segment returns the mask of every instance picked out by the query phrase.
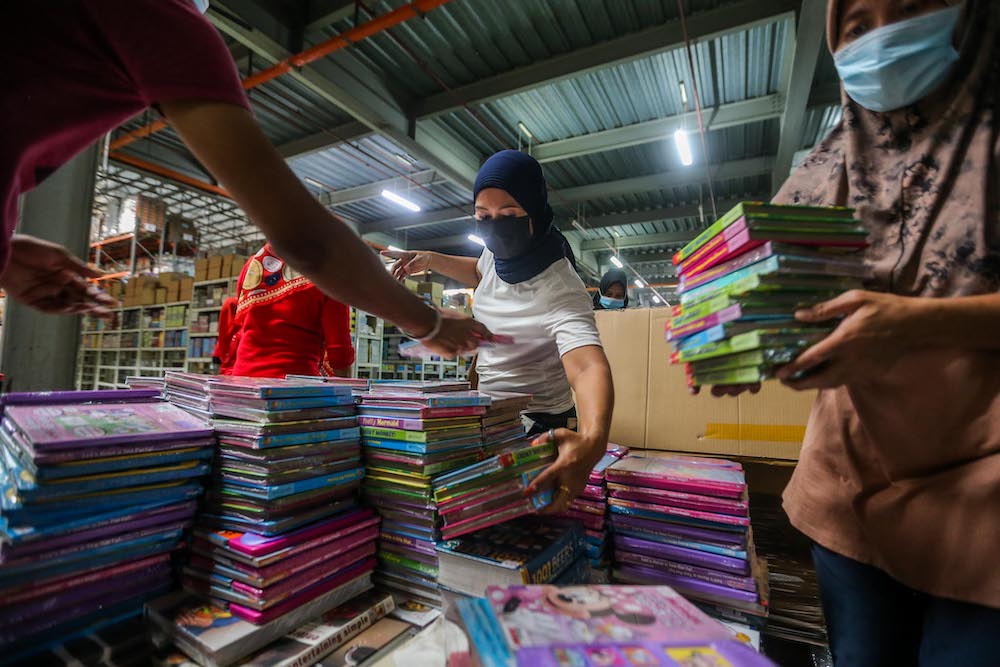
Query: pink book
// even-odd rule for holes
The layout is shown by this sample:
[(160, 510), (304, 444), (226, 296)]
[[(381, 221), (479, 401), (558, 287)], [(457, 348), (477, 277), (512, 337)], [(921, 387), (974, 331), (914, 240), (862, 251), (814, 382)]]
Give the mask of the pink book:
[(245, 533), (234, 539), (228, 540), (228, 546), (236, 551), (251, 556), (261, 556), (306, 543), (312, 540), (336, 533), (346, 528), (352, 527), (372, 519), (374, 515), (371, 510), (361, 509), (281, 535), (268, 537), (252, 533)]
[(243, 582), (235, 581), (231, 584), (233, 589), (271, 606), (297, 593), (329, 575), (366, 558), (375, 557), (375, 546), (373, 542), (369, 543), (349, 551), (327, 562), (319, 564), (299, 572), (274, 584), (263, 587), (252, 586)]
[(569, 509), (558, 515), (568, 518), (580, 521), (586, 529), (593, 530), (602, 530), (604, 527), (605, 517), (597, 517), (591, 514), (586, 513)]
[(583, 512), (603, 516), (606, 511), (606, 504), (603, 499), (599, 501), (590, 501), (580, 498), (578, 498), (570, 503), (570, 508)]
[(546, 505), (548, 501), (541, 499), (537, 496), (527, 497), (518, 497), (508, 505), (488, 512), (478, 517), (473, 517), (442, 528), (442, 539), (449, 540), (491, 526), (506, 522), (512, 519), (534, 513)]
[(524, 487), (522, 480), (518, 478), (495, 486), (490, 486), (467, 494), (445, 504), (440, 505), (438, 510), (443, 517), (469, 508), (476, 507), (487, 502), (522, 491)]
[(257, 625), (262, 625), (292, 611), (316, 598), (341, 586), (361, 576), (369, 576), (375, 565), (375, 559), (369, 559), (360, 567), (352, 567), (345, 572), (309, 588), (278, 605), (262, 611), (234, 603), (229, 604), (229, 611), (236, 617)]
[(741, 498), (747, 486), (742, 470), (698, 464), (676, 459), (651, 457), (630, 456), (619, 461), (608, 468), (606, 475), (608, 481), (626, 485), (641, 486), (713, 496), (729, 498)]
[(653, 514), (659, 514), (665, 517), (676, 517), (692, 519), (699, 521), (744, 528), (750, 525), (749, 517), (741, 517), (680, 508), (667, 505), (659, 505), (615, 498), (609, 498), (609, 506), (638, 510), (640, 516), (647, 517)]
[(334, 544), (325, 544), (280, 561), (272, 565), (258, 568), (235, 562), (231, 566), (255, 579), (260, 586), (266, 586), (337, 557), (342, 554), (370, 543), (378, 537), (379, 528), (373, 524), (369, 529), (353, 534)]
[(487, 587), (486, 595), (507, 642), (515, 650), (537, 646), (550, 646), (556, 637), (560, 643), (599, 646), (646, 640), (667, 641), (707, 641), (728, 639), (733, 635), (725, 626), (709, 617), (671, 588), (664, 586), (624, 586), (600, 585), (559, 587), (547, 585), (530, 586)]
[(608, 491), (611, 497), (702, 511), (715, 512), (737, 516), (747, 516), (749, 507), (746, 498), (736, 500), (643, 487), (627, 486), (609, 482)]

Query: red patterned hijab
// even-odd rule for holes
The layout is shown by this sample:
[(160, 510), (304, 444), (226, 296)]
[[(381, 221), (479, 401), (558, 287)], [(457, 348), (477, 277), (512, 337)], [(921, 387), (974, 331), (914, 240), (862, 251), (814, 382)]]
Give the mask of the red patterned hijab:
[(254, 306), (272, 302), (289, 294), (312, 287), (313, 283), (300, 274), (277, 255), (268, 243), (251, 258), (244, 268), (239, 282), (237, 316), (241, 315)]

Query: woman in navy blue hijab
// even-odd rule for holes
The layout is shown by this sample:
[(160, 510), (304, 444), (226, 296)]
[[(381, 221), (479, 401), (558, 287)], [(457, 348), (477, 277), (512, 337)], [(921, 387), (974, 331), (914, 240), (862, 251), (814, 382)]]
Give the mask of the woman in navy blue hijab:
[(496, 333), (514, 336), (515, 344), (481, 348), (477, 362), (480, 390), (489, 393), (514, 392), (533, 394), (533, 402), (524, 416), (528, 432), (540, 442), (555, 440), (559, 447), (559, 460), (536, 480), (534, 487), (555, 489), (554, 509), (562, 509), (583, 489), (590, 471), (606, 450), (614, 400), (611, 373), (594, 320), (591, 299), (575, 269), (575, 261), (568, 242), (555, 226), (541, 167), (529, 154), (507, 149), (489, 157), (480, 170), (474, 186), (475, 232), (487, 246), (479, 258), (450, 256), (434, 252), (384, 252), (397, 260), (392, 270), (398, 279), (429, 269), (476, 289), (473, 301), (474, 317)]

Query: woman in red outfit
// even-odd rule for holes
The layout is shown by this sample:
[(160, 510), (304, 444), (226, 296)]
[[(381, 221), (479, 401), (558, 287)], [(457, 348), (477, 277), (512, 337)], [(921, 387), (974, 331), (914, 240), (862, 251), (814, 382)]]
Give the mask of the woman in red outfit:
[(235, 325), (235, 319), (238, 300), (233, 297), (229, 297), (224, 300), (219, 316), (217, 344), (213, 353), (213, 358), (220, 366), (220, 375), (232, 375), (232, 371), (235, 361), (235, 351), (236, 345), (235, 338), (238, 331)]
[(235, 324), (238, 332), (232, 375), (241, 376), (284, 378), (287, 374), (347, 376), (354, 361), (354, 351), (351, 339), (349, 307), (326, 296), (311, 282), (276, 255), (272, 247), (267, 243), (244, 267), (238, 286), (238, 301)]

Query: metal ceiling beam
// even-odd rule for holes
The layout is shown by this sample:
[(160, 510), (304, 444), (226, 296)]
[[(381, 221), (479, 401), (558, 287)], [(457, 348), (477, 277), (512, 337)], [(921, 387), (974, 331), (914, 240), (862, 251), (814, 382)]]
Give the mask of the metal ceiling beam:
[(409, 250), (435, 250), (443, 248), (451, 248), (463, 246), (474, 246), (482, 248), (468, 239), (468, 234), (456, 234), (437, 238), (411, 242), (407, 244)]
[(366, 224), (361, 227), (364, 234), (377, 232), (390, 233), (397, 231), (465, 219), (473, 217), (471, 212), (472, 206), (464, 207), (453, 207), (417, 213), (410, 215), (403, 215)]
[[(648, 253), (626, 254), (627, 261), (632, 264), (639, 264), (672, 262), (675, 251), (672, 250), (668, 251), (663, 251)], [(693, 232), (692, 237), (697, 234), (697, 232)]]
[[(553, 203), (568, 204), (602, 198), (677, 187), (683, 187), (700, 184), (704, 178), (698, 170), (677, 170), (644, 176), (551, 191), (549, 197)], [(453, 207), (400, 216), (370, 223), (363, 226), (363, 232), (390, 232), (464, 219), (472, 217), (471, 207)], [(770, 173), (773, 157), (762, 157), (729, 162), (718, 166), (713, 175), (717, 181)], [(613, 215), (622, 217), (608, 218), (603, 226), (611, 226), (619, 224), (635, 224), (642, 221), (646, 211)], [(686, 207), (681, 212), (686, 214), (672, 217), (691, 217), (698, 214), (696, 208)], [(587, 220), (591, 225), (598, 217)], [(618, 222), (618, 220), (629, 220), (633, 222)]]
[[(670, 232), (630, 237), (616, 238), (613, 247), (618, 250), (625, 250), (633, 248), (644, 248), (658, 245), (681, 244), (689, 242), (700, 232), (697, 231), (686, 231), (682, 232)], [(596, 251), (609, 250), (607, 242), (599, 240), (589, 240), (582, 244), (583, 249)]]
[(785, 106), (781, 119), (780, 139), (772, 175), (772, 189), (775, 193), (790, 173), (794, 154), (801, 146), (807, 106), (818, 60), (819, 51), (824, 42), (826, 15), (826, 0), (802, 0), (794, 44), (788, 47), (792, 54), (786, 54), (787, 85), (785, 89)]
[(396, 177), (355, 187), (321, 193), (318, 198), (324, 206), (331, 207), (362, 201), (379, 197), (384, 189), (405, 193), (407, 189), (419, 186), (426, 186), (448, 182), (437, 172), (431, 169), (409, 174), (407, 177)]
[[(693, 112), (642, 122), (556, 141), (539, 144), (532, 147), (531, 154), (541, 163), (577, 157), (597, 152), (618, 149), (666, 139), (677, 129), (697, 127), (697, 115)], [(778, 93), (703, 110), (707, 130), (721, 129), (780, 117), (784, 106), (783, 99)]]
[[(650, 191), (697, 185), (704, 181), (704, 173), (699, 169), (686, 169), (659, 173), (643, 176), (599, 183), (559, 190), (552, 193), (549, 198), (560, 203), (570, 203)], [(770, 173), (773, 165), (773, 157), (760, 157), (726, 162), (714, 168), (713, 177), (715, 181), (721, 181)]]
[(334, 145), (350, 142), (373, 134), (372, 130), (363, 123), (356, 121), (350, 121), (336, 127), (286, 142), (277, 146), (278, 152), (286, 159), (302, 156), (329, 148)]
[[(414, 121), (403, 111), (404, 101), (398, 101), (379, 75), (368, 68), (348, 52), (338, 51), (325, 58), (293, 71), (289, 75), (372, 130), (388, 138), (424, 164), (440, 171), (445, 177), (459, 185), (471, 190), (479, 164), (477, 155), (454, 140), (448, 148), (436, 140), (431, 148), (412, 136)], [(290, 52), (279, 43), (259, 30), (233, 20), (224, 12), (210, 12), (209, 17), (219, 30), (248, 47), (255, 53), (271, 62), (278, 62), (290, 56)], [(254, 8), (245, 0), (227, 0), (216, 3), (227, 9), (239, 7), (235, 14), (246, 17), (244, 11), (252, 13)]]
[[(600, 229), (610, 227), (649, 223), (690, 218), (699, 218), (704, 211), (697, 205), (680, 205), (667, 207), (599, 215), (586, 218), (583, 225), (584, 229)], [(718, 210), (723, 211), (730, 209), (742, 200), (735, 199), (718, 202)], [(576, 229), (570, 221), (559, 224), (560, 229), (564, 231), (572, 231)], [(705, 206), (704, 214), (709, 215), (709, 207)]]
[[(417, 103), (414, 109), (416, 116), (421, 119), (461, 109), (464, 105), (479, 105), (504, 97), (600, 69), (675, 49), (685, 44), (680, 21), (676, 20), (563, 54), (424, 98)], [(709, 39), (774, 21), (799, 8), (799, 2), (794, 0), (771, 0), (765, 3), (758, 0), (742, 0), (719, 8), (690, 16), (687, 21), (688, 33), (693, 41)]]

